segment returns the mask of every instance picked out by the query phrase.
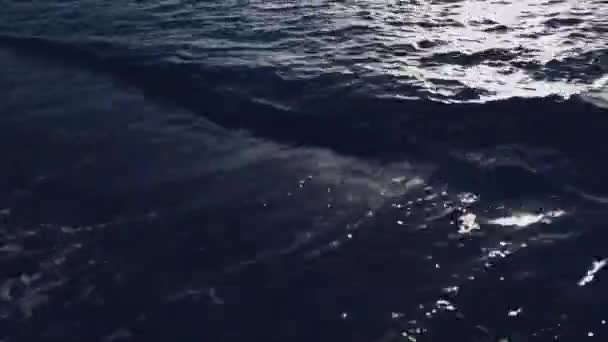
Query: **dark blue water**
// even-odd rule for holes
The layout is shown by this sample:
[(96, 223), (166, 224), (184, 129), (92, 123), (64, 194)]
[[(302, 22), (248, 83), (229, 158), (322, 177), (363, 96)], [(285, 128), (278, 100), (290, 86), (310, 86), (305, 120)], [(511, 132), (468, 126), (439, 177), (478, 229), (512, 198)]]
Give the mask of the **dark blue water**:
[(608, 255), (608, 160), (608, 1), (510, 1), (209, 1), (0, 0), (0, 341), (281, 341), (443, 342), (605, 341), (608, 335), (608, 278), (604, 273)]

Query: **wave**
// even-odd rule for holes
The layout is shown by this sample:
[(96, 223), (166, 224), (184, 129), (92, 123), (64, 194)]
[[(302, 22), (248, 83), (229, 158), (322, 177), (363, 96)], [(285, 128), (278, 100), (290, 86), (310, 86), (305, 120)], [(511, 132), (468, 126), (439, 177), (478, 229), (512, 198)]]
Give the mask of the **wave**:
[(422, 154), (447, 147), (478, 147), (513, 143), (545, 146), (565, 150), (597, 150), (608, 126), (607, 110), (575, 95), (566, 99), (556, 96), (537, 98), (512, 98), (481, 103), (443, 103), (427, 98), (410, 98), (406, 99), (362, 94), (357, 88), (328, 86), (336, 83), (334, 78), (343, 78), (346, 85), (352, 76), (333, 73), (312, 78), (289, 79), (281, 76), (279, 71), (269, 67), (220, 67), (205, 65), (204, 62), (161, 58), (153, 52), (105, 41), (62, 41), (36, 37), (21, 37), (1, 35), (0, 45), (13, 51), (108, 74), (128, 84), (141, 88), (146, 95), (156, 100), (185, 108), (229, 129), (243, 129), (257, 136), (289, 144), (325, 147), (347, 154), (385, 160), (418, 153)]

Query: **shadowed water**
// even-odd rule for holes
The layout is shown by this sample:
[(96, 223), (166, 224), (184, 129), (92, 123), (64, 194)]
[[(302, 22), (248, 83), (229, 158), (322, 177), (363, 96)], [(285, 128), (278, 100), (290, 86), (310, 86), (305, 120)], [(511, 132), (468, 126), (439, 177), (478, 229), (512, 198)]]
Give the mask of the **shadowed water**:
[(0, 341), (493, 341), (602, 341), (606, 334), (604, 269), (608, 252), (603, 242), (608, 188), (604, 179), (608, 165), (602, 158), (607, 145), (608, 3), (604, 1), (136, 1), (0, 1), (0, 222)]

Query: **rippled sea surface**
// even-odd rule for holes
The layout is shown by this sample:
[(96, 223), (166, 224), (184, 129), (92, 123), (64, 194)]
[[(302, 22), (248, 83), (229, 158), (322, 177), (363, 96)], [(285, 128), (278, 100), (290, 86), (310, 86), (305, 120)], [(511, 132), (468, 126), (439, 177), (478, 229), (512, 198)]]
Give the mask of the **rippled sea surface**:
[(0, 341), (280, 341), (443, 342), (605, 341), (608, 337), (608, 232), (608, 160), (608, 4), (607, 0), (429, 1), (346, 1), (178, 0), (164, 1), (54, 0), (0, 1)]

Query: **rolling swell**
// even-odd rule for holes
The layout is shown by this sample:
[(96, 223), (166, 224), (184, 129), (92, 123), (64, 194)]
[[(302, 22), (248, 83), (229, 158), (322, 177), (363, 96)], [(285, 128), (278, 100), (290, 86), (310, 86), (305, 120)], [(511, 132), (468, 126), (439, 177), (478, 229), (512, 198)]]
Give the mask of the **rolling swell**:
[[(536, 145), (555, 148), (564, 151), (588, 151), (591, 156), (607, 142), (597, 140), (608, 127), (608, 118), (605, 110), (574, 97), (565, 99), (555, 96), (540, 98), (513, 98), (482, 103), (456, 103), (446, 104), (427, 99), (401, 99), (365, 96), (353, 89), (325, 87), (322, 95), (308, 96), (303, 92), (324, 86), (324, 78), (289, 80), (280, 77), (277, 71), (270, 68), (229, 68), (209, 67), (200, 63), (169, 61), (160, 59), (152, 53), (137, 51), (110, 42), (68, 42), (35, 37), (19, 37), (4, 35), (0, 37), (0, 45), (16, 51), (109, 74), (126, 83), (139, 87), (149, 96), (156, 100), (186, 108), (230, 129), (243, 129), (257, 136), (289, 144), (325, 147), (347, 154), (370, 158), (389, 160), (408, 154), (435, 151), (448, 145), (452, 147), (479, 147), (512, 143)], [(283, 104), (256, 96), (247, 86), (259, 81), (262, 74), (265, 88), (280, 90), (285, 93), (296, 93), (301, 97)]]
[(588, 287), (578, 285), (591, 266), (607, 257), (603, 236), (606, 209), (605, 154), (606, 110), (599, 107), (606, 87), (605, 38), (601, 36), (605, 7), (598, 2), (535, 1), (331, 2), (294, 2), (286, 6), (273, 1), (133, 2), (36, 0), (29, 2), (7, 2), (0, 16), (0, 57), (6, 68), (0, 80), (9, 94), (0, 106), (3, 134), (0, 193), (0, 262), (10, 270), (0, 281), (0, 317), (7, 317), (9, 340), (184, 340), (318, 340), (381, 341), (414, 340), (553, 341), (579, 341), (592, 332), (602, 341), (605, 269)]

